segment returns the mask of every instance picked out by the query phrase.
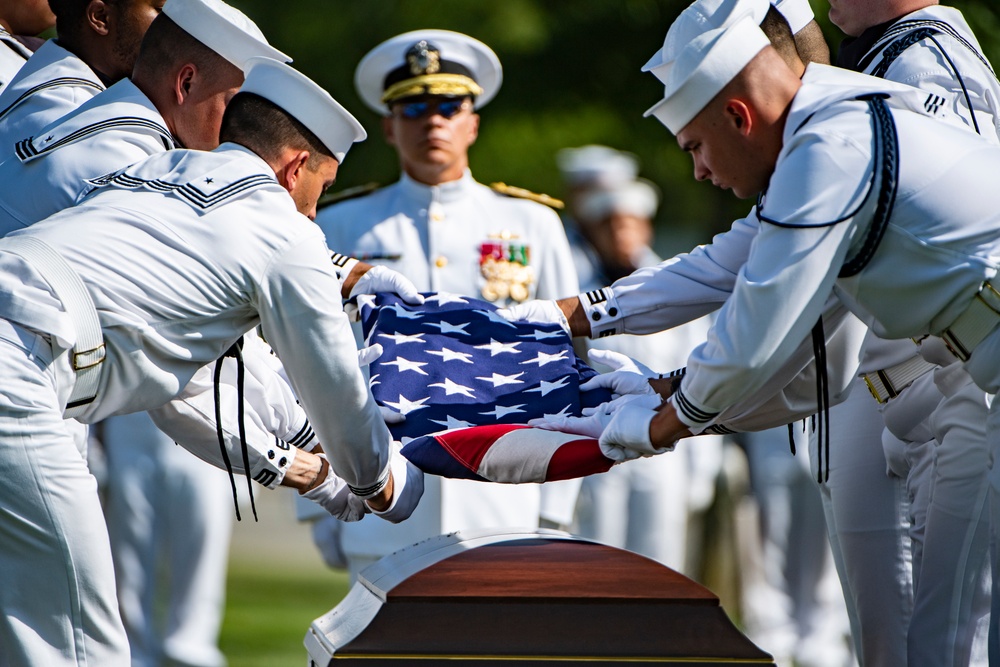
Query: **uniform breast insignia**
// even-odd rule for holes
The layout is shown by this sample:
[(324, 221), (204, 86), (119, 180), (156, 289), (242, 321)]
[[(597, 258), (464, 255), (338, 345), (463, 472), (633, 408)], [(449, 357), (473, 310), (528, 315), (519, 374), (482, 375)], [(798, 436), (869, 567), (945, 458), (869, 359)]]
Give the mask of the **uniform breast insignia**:
[(490, 188), (494, 191), (502, 195), (530, 200), (558, 210), (564, 209), (565, 205), (563, 201), (545, 194), (535, 193), (529, 190), (522, 188), (508, 185), (500, 182), (490, 184)]
[(530, 245), (519, 242), (517, 236), (505, 231), (498, 234), (491, 234), (488, 240), (480, 245), (480, 270), (485, 282), (481, 288), (481, 295), (486, 301), (494, 302), (509, 299), (519, 302), (527, 301), (530, 294), (529, 286), (534, 280), (533, 269), (530, 264)]

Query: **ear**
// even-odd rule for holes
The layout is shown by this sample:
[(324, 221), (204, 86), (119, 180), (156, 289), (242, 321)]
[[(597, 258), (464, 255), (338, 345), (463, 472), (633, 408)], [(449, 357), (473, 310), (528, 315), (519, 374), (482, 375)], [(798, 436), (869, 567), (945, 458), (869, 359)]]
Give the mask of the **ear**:
[(725, 116), (727, 121), (743, 136), (748, 136), (751, 132), (753, 128), (753, 115), (750, 108), (746, 102), (737, 98), (733, 98), (728, 101), (725, 107)]
[(186, 63), (177, 71), (174, 82), (173, 89), (176, 104), (179, 106), (183, 105), (190, 95), (196, 78), (198, 74), (198, 68), (192, 63)]
[(276, 175), (279, 182), (291, 195), (301, 181), (302, 172), (306, 169), (306, 162), (310, 156), (309, 151), (290, 151), (283, 157), (282, 164), (277, 171)]
[(107, 36), (111, 28), (111, 10), (104, 0), (90, 0), (85, 10), (84, 18), (87, 25), (96, 33), (103, 36)]
[(473, 113), (470, 117), (470, 131), (469, 144), (470, 146), (474, 144), (478, 137), (478, 133), (480, 121), (480, 115)]
[(396, 143), (394, 129), (394, 118), (391, 116), (384, 116), (381, 120), (383, 133), (386, 143), (391, 146), (395, 147)]

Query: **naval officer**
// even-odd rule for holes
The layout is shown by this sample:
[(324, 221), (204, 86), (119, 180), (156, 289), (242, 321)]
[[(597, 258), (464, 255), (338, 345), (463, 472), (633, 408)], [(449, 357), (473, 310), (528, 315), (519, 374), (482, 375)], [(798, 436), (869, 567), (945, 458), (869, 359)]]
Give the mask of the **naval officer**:
[(281, 359), (323, 444), (326, 459), (296, 449), (248, 452), (251, 475), (269, 468), (282, 483), (314, 496), (319, 503), (349, 505), (395, 522), (408, 516), (422, 491), (421, 475), (390, 449), (390, 436), (361, 375), (349, 325), (339, 302), (340, 284), (318, 229), (296, 209), (312, 212), (320, 193), (332, 183), (350, 145), (365, 136), (357, 121), (316, 85), (279, 62), (262, 59), (229, 107), (220, 133), (224, 143), (213, 153), (179, 150), (156, 155), (123, 172), (87, 201), (0, 241), (0, 282), (4, 283), (0, 345), (9, 374), (4, 386), (0, 464), (5, 479), (19, 481), (3, 493), (4, 570), (8, 583), (0, 592), (0, 655), (6, 664), (128, 665), (129, 653), (117, 608), (110, 557), (94, 481), (63, 422), (68, 415), (89, 423), (110, 415), (157, 408), (177, 395), (199, 368), (215, 360), (248, 330), (259, 325)]
[[(465, 35), (443, 30), (418, 30), (393, 37), (369, 51), (356, 68), (355, 83), (362, 100), (380, 116), (386, 141), (397, 151), (402, 172), (399, 181), (363, 196), (324, 208), (316, 217), (331, 248), (375, 264), (383, 264), (407, 276), (422, 291), (442, 291), (478, 297), (502, 305), (539, 297), (554, 297), (579, 288), (572, 258), (558, 214), (538, 201), (548, 199), (512, 188), (492, 188), (476, 182), (469, 167), (469, 150), (477, 138), (480, 118), (476, 112), (496, 96), (502, 80), (502, 67), (495, 53), (483, 43)], [(387, 553), (422, 539), (461, 528), (539, 525), (539, 516), (555, 524), (569, 525), (579, 482), (517, 487), (435, 478), (428, 480), (427, 496), (412, 521), (398, 527), (364, 522), (342, 526), (343, 545), (352, 573)], [(328, 535), (317, 540), (328, 545), (328, 561), (336, 562), (337, 537)], [(316, 524), (317, 535), (322, 535), (323, 525)]]

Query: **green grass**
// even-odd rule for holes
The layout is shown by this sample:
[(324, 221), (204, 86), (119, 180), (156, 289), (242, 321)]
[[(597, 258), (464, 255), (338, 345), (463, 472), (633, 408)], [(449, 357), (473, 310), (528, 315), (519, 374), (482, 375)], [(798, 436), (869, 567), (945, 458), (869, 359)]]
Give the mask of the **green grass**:
[(236, 562), (231, 564), (228, 572), (226, 609), (219, 644), (231, 667), (302, 667), (307, 664), (308, 657), (303, 646), (303, 639), (312, 621), (336, 606), (348, 590), (347, 572), (325, 569), (289, 567)]

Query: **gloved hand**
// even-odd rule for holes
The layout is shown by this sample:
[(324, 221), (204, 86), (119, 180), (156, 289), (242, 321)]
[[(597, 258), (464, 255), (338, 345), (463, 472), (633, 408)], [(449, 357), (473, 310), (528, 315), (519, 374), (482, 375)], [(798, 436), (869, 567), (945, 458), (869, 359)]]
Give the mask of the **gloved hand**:
[(612, 371), (595, 376), (580, 385), (580, 391), (587, 391), (600, 388), (609, 389), (613, 394), (619, 396), (633, 394), (651, 394), (656, 393), (647, 380), (657, 378), (658, 374), (639, 362), (621, 353), (611, 350), (591, 349), (588, 353), (591, 360), (609, 366)]
[(370, 511), (377, 516), (392, 523), (398, 523), (409, 517), (415, 509), (423, 493), (424, 487), (423, 472), (400, 454), (402, 446), (399, 442), (393, 442), (390, 457), (390, 471), (393, 477), (393, 498), (388, 508), (383, 511), (375, 511), (369, 507)]
[(650, 440), (650, 424), (657, 411), (640, 401), (632, 401), (615, 412), (599, 440), (599, 445), (603, 454), (610, 459), (621, 462), (671, 451), (674, 447), (674, 443), (664, 447), (654, 447)]
[(567, 334), (571, 335), (570, 326), (564, 314), (554, 300), (533, 300), (513, 305), (502, 309), (498, 309), (497, 314), (510, 322), (532, 322), (548, 324), (559, 324)]
[(626, 406), (634, 403), (649, 410), (653, 410), (660, 405), (660, 398), (655, 394), (636, 394), (624, 395), (602, 404), (593, 408), (584, 408), (582, 417), (558, 417), (538, 418), (530, 420), (527, 425), (538, 428), (575, 434), (597, 439), (601, 437), (617, 412)]
[(411, 281), (401, 274), (384, 266), (378, 265), (373, 267), (361, 276), (352, 289), (349, 298), (353, 298), (361, 294), (375, 294), (379, 292), (385, 292), (397, 294), (406, 304), (419, 305), (424, 303), (424, 298), (418, 291)]
[[(380, 357), (383, 352), (383, 348), (380, 344), (376, 343), (373, 345), (359, 349), (358, 354), (359, 366), (364, 367), (368, 365)], [(405, 416), (402, 414), (393, 410), (386, 406), (380, 405), (379, 408), (382, 418), (387, 425), (394, 425), (399, 424), (405, 421)]]
[[(328, 468), (326, 479), (320, 484), (302, 495), (306, 498), (322, 506), (327, 512), (341, 521), (350, 522), (361, 520), (370, 510), (364, 501), (351, 492), (346, 482), (339, 478)], [(326, 459), (325, 454), (319, 454), (320, 458)]]

